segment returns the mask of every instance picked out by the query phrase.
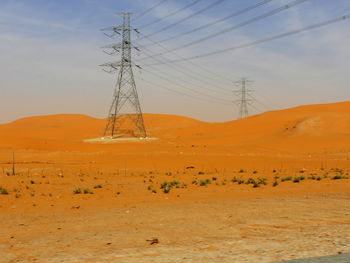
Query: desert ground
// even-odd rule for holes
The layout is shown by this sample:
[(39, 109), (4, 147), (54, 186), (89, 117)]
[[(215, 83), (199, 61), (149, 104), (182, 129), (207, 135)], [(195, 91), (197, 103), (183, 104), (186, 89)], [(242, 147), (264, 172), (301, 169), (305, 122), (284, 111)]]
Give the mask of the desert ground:
[(207, 123), (181, 116), (150, 114), (143, 115), (150, 140), (93, 140), (102, 136), (105, 120), (87, 116), (69, 114), (29, 117), (0, 125), (0, 262), (254, 262), (269, 262), (350, 252), (350, 102), (303, 106), (284, 110), (268, 112), (239, 120), (221, 123)]

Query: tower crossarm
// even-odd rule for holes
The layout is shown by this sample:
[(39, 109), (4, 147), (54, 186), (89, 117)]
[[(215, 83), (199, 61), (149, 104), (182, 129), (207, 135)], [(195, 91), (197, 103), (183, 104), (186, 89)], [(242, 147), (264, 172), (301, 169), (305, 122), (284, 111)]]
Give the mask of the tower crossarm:
[(104, 31), (114, 31), (115, 33), (119, 33), (124, 30), (125, 31), (137, 31), (135, 32), (139, 31), (135, 28), (130, 27), (130, 29), (128, 28), (124, 28), (123, 25), (119, 25), (121, 26), (114, 26), (101, 29), (99, 30)]
[(136, 64), (130, 61), (119, 61), (115, 62), (109, 62), (99, 65), (102, 67), (110, 67), (114, 69), (117, 69), (121, 67), (122, 66), (136, 66)]

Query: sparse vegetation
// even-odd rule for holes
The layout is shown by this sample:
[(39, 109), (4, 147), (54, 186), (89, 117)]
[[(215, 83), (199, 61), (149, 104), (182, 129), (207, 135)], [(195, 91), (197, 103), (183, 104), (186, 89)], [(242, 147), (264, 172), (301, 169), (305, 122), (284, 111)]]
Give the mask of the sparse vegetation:
[(206, 180), (201, 180), (199, 184), (201, 186), (206, 186), (207, 184), (211, 184), (211, 180), (209, 179), (204, 179)]
[(265, 178), (258, 178), (258, 184), (267, 185), (267, 179)]
[(83, 191), (84, 194), (93, 194), (93, 192), (87, 188), (86, 187)]
[(102, 185), (98, 184), (99, 185), (95, 185), (93, 188), (95, 189), (102, 188)]
[(343, 179), (344, 178), (340, 175), (336, 175), (332, 177), (332, 181), (333, 180)]
[(300, 178), (299, 177), (295, 177), (293, 180), (294, 183), (299, 183), (300, 182)]
[(3, 195), (8, 195), (9, 194), (7, 189), (2, 187), (0, 187), (0, 194)]
[(82, 192), (80, 188), (75, 188), (73, 191), (74, 194), (81, 194)]
[(290, 176), (286, 176), (288, 177), (283, 177), (281, 180), (282, 182), (287, 181), (291, 181), (292, 179), (292, 177)]

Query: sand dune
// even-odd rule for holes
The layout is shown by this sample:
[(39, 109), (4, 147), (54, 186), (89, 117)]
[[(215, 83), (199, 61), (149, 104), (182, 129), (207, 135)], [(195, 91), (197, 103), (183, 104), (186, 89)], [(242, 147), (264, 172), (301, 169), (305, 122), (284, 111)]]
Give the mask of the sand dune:
[[(324, 151), (341, 150), (350, 147), (350, 102), (303, 106), (284, 110), (268, 112), (243, 119), (220, 123), (208, 123), (185, 117), (171, 115), (149, 114), (144, 115), (145, 123), (149, 137), (159, 138), (164, 141), (175, 140), (180, 143), (191, 144), (213, 145), (238, 148), (243, 147), (266, 147), (271, 151)], [(105, 120), (82, 115), (70, 114), (63, 114), (59, 115), (53, 115), (23, 118), (7, 124), (0, 125), (0, 142), (3, 147), (26, 148), (60, 150), (64, 144), (66, 148), (89, 147), (83, 144), (84, 139), (100, 137), (103, 133)]]

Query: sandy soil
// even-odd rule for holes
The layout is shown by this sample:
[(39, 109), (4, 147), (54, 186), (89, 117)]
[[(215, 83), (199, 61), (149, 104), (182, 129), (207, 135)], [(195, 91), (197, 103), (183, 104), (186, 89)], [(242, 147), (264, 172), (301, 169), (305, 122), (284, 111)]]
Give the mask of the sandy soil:
[[(149, 136), (158, 140), (126, 141), (115, 143), (83, 142), (100, 136), (105, 121), (81, 115), (62, 115), (31, 117), (0, 125), (0, 227), (0, 262), (231, 262), (264, 262), (350, 252), (350, 168), (349, 163), (350, 141), (350, 102), (308, 106), (262, 114), (242, 120), (223, 123), (206, 123), (183, 117), (164, 115), (144, 115)], [(12, 175), (12, 152), (15, 152), (15, 175)], [(160, 243), (151, 245), (148, 240), (157, 238)]]

